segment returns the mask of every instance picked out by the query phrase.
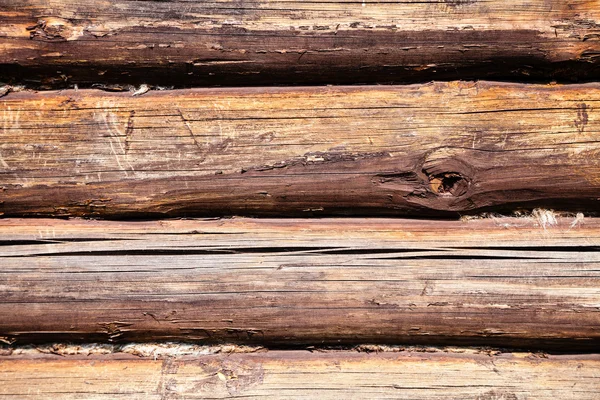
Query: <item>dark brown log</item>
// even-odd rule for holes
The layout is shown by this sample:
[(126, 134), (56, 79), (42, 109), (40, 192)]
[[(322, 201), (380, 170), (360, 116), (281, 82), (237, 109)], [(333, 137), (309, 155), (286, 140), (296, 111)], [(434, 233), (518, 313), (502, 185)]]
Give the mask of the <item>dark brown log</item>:
[(150, 222), (73, 221), (25, 219), (0, 221), (0, 337), (7, 343), (58, 341), (105, 341), (116, 342), (174, 340), (280, 345), (390, 343), (491, 345), (534, 348), (597, 349), (600, 344), (600, 220), (580, 217), (554, 219), (554, 215), (537, 211), (535, 217), (453, 221), (427, 221), (392, 219), (248, 220), (189, 220)]
[(390, 215), (449, 216), (491, 210), (542, 207), (596, 211), (599, 203), (600, 178), (597, 105), (600, 100), (599, 84), (556, 86), (453, 82), (391, 87), (211, 89), (151, 92), (139, 97), (91, 90), (7, 94), (0, 103), (0, 183), (0, 211), (6, 216), (53, 216), (140, 217), (247, 215)]
[(66, 356), (38, 354), (34, 351), (0, 357), (0, 396), (4, 399), (118, 399), (137, 400), (250, 398), (255, 399), (315, 399), (363, 399), (367, 398), (420, 400), (465, 399), (482, 400), (561, 399), (596, 400), (600, 389), (600, 357), (596, 355), (581, 355), (563, 356), (522, 353), (476, 352), (472, 350), (448, 349), (444, 351), (429, 349), (425, 353), (412, 350), (368, 354), (346, 351), (310, 353), (306, 351), (271, 351), (266, 353), (201, 355), (196, 357), (136, 358), (127, 354), (87, 355), (88, 349), (79, 349), (80, 355), (68, 355), (72, 349), (59, 347), (52, 352), (68, 351)]
[(102, 84), (205, 85), (246, 85), (281, 83), (374, 83), (440, 79), (524, 79), (597, 80), (600, 76), (600, 9), (597, 0), (519, 0), (343, 1), (279, 1), (265, 0), (163, 1), (97, 0), (82, 2), (78, 0), (1, 0), (0, 5), (0, 80), (19, 82), (36, 87), (49, 87)]

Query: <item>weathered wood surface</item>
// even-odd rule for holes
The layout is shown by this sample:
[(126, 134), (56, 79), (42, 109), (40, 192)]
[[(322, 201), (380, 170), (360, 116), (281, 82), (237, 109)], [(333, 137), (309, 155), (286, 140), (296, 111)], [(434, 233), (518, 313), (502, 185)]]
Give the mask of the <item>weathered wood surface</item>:
[(270, 345), (392, 343), (493, 345), (538, 348), (598, 348), (600, 339), (600, 221), (588, 218), (554, 218), (543, 213), (536, 218), (509, 218), (463, 221), (428, 221), (393, 219), (247, 220), (184, 220), (148, 222), (12, 219), (0, 220), (0, 336), (5, 343), (56, 341), (103, 341), (192, 340)]
[(485, 210), (512, 210), (518, 207), (549, 207), (573, 210), (597, 211), (600, 191), (600, 172), (597, 107), (600, 97), (600, 84), (561, 86), (452, 82), (404, 86), (316, 88), (208, 89), (154, 92), (139, 96), (90, 90), (7, 94), (0, 103), (0, 211), (6, 216), (67, 216), (132, 217), (252, 215), (388, 215), (449, 216)]
[(525, 400), (585, 399), (596, 400), (600, 389), (600, 359), (599, 355), (545, 356), (525, 353), (489, 354), (463, 350), (465, 353), (404, 351), (397, 353), (316, 352), (298, 351), (272, 351), (265, 353), (218, 355), (156, 359), (118, 355), (65, 356), (51, 355), (34, 356), (28, 355), (0, 356), (0, 395), (4, 399), (156, 399), (279, 398), (359, 399), (372, 398), (398, 399)]
[(0, 80), (11, 80), (41, 87), (119, 83), (171, 85), (239, 85), (310, 82), (317, 83), (357, 83), (446, 79), (530, 79), (592, 80), (600, 78), (600, 3), (596, 0), (467, 0), (345, 1), (323, 0), (319, 1), (219, 0), (198, 2), (185, 0), (158, 1), (0, 0)]

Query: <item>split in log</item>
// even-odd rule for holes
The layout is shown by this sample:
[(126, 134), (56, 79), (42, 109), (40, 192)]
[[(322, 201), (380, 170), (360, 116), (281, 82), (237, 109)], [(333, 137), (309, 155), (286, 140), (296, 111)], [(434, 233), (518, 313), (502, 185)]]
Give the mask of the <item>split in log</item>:
[(118, 342), (169, 340), (198, 341), (209, 343), (230, 342), (276, 346), (284, 345), (388, 343), (492, 345), (523, 348), (597, 349), (600, 341), (600, 219), (556, 218), (550, 214), (539, 214), (539, 218), (506, 218), (463, 221), (429, 221), (390, 219), (249, 220), (245, 219), (136, 222), (16, 219), (0, 220), (0, 336), (3, 342), (95, 341)]
[(153, 92), (138, 97), (95, 90), (9, 93), (0, 103), (0, 183), (0, 211), (6, 216), (89, 216), (106, 218), (245, 215), (249, 216), (378, 215), (450, 216), (491, 210), (510, 211), (519, 208), (550, 207), (573, 211), (598, 209), (600, 188), (598, 121), (595, 110), (600, 100), (600, 84), (556, 86), (452, 82), (420, 85), (380, 87), (207, 89)]
[(166, 1), (94, 0), (83, 3), (78, 0), (2, 0), (0, 4), (0, 81), (13, 81), (44, 88), (119, 83), (188, 86), (225, 85), (243, 86), (278, 83), (373, 83), (460, 79), (522, 79), (597, 80), (600, 76), (600, 8), (597, 0), (516, 0), (346, 1), (258, 0)]
[(232, 398), (361, 399), (369, 398), (388, 399), (428, 399), (518, 400), (525, 399), (549, 400), (570, 398), (596, 400), (600, 389), (600, 357), (596, 355), (540, 355), (528, 353), (478, 353), (470, 350), (438, 351), (430, 352), (402, 351), (369, 354), (347, 351), (320, 352), (294, 351), (271, 351), (266, 353), (211, 355), (157, 359), (133, 357), (121, 354), (99, 355), (24, 355), (0, 356), (0, 396), (4, 399), (46, 399), (50, 398), (73, 399), (211, 399)]

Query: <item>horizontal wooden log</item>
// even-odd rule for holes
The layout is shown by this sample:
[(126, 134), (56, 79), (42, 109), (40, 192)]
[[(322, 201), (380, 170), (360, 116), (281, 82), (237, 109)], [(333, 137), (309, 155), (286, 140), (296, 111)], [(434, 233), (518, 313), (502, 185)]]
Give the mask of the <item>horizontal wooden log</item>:
[(128, 357), (124, 355), (39, 356), (21, 355), (0, 357), (0, 395), (4, 399), (45, 399), (49, 398), (74, 399), (165, 399), (278, 398), (361, 399), (367, 398), (390, 399), (471, 399), (478, 400), (565, 399), (569, 398), (596, 400), (600, 389), (600, 357), (596, 355), (555, 356), (520, 353), (491, 354), (466, 351), (459, 353), (403, 351), (367, 354), (347, 351), (339, 351), (323, 353), (302, 351), (271, 351), (266, 353), (215, 355), (158, 359)]
[(281, 83), (357, 83), (454, 79), (523, 79), (598, 80), (600, 76), (600, 8), (597, 0), (427, 0), (377, 1), (225, 0), (200, 1), (176, 0), (165, 1), (97, 0), (82, 3), (77, 0), (5, 0), (0, 3), (0, 81), (13, 81), (44, 88), (114, 83), (169, 85), (243, 85)]
[(453, 82), (391, 87), (211, 89), (152, 92), (141, 97), (90, 90), (8, 94), (0, 103), (0, 211), (6, 216), (64, 216), (131, 217), (255, 215), (411, 215), (454, 216), (487, 210), (513, 210), (520, 207), (554, 207), (569, 210), (596, 210), (599, 204), (600, 176), (597, 106), (600, 99), (600, 84), (556, 86)]
[(536, 218), (508, 218), (462, 221), (427, 221), (392, 219), (246, 220), (183, 220), (152, 222), (12, 219), (0, 220), (0, 338), (7, 343), (62, 341), (100, 341), (119, 342), (165, 340), (244, 343), (266, 345), (354, 344), (359, 343), (474, 344), (538, 348), (597, 348), (600, 343), (600, 220), (586, 218), (556, 218), (540, 212)]

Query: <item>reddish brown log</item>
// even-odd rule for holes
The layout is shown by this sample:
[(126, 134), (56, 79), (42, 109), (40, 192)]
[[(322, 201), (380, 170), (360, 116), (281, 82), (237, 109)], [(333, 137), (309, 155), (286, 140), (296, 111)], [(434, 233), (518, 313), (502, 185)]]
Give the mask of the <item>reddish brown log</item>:
[(40, 87), (104, 84), (203, 85), (246, 85), (281, 83), (349, 83), (396, 82), (438, 79), (526, 79), (597, 80), (600, 76), (599, 60), (600, 12), (597, 0), (516, 0), (338, 1), (215, 0), (202, 2), (181, 0), (160, 1), (100, 0), (82, 2), (78, 0), (2, 0), (0, 4), (0, 81), (10, 80)]
[(0, 337), (7, 343), (77, 340), (118, 342), (168, 340), (253, 343), (262, 345), (353, 344), (369, 343), (474, 344), (536, 348), (597, 349), (600, 342), (600, 220), (555, 217), (539, 212), (537, 218), (507, 218), (465, 221), (429, 221), (389, 219), (247, 220), (133, 222), (37, 220), (0, 220)]
[(548, 400), (575, 398), (581, 400), (595, 400), (600, 390), (600, 359), (598, 355), (557, 356), (523, 353), (475, 352), (471, 350), (448, 349), (444, 352), (435, 349), (419, 352), (413, 350), (367, 354), (347, 351), (338, 352), (274, 351), (252, 354), (204, 355), (193, 357), (153, 357), (135, 358), (126, 354), (88, 355), (88, 348), (79, 349), (80, 355), (69, 355), (73, 349), (66, 347), (52, 349), (54, 353), (68, 355), (35, 355), (35, 351), (11, 356), (0, 356), (0, 395), (4, 399), (118, 399), (137, 400), (249, 398), (254, 399), (308, 398), (331, 399), (362, 399), (366, 398), (420, 400), (464, 399), (487, 400), (516, 400), (525, 399)]
[(6, 216), (54, 216), (137, 217), (247, 215), (387, 215), (450, 216), (491, 210), (542, 207), (595, 211), (599, 205), (600, 181), (597, 105), (600, 100), (600, 87), (596, 84), (560, 86), (452, 82), (410, 86), (368, 87), (181, 90), (147, 93), (143, 97), (97, 91), (25, 92), (8, 94), (0, 104), (0, 211)]

